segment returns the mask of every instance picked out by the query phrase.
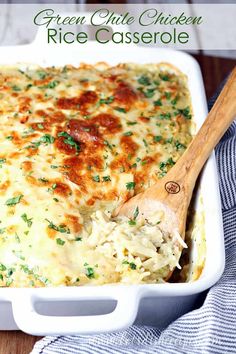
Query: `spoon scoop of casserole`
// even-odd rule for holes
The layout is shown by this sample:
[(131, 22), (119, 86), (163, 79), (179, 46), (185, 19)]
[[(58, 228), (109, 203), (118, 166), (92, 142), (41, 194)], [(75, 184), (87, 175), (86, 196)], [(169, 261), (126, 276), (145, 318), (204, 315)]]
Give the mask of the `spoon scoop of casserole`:
[(185, 152), (166, 176), (142, 193), (138, 194), (119, 207), (115, 212), (115, 216), (125, 216), (132, 219), (135, 215), (137, 218), (142, 217), (148, 220), (157, 211), (163, 211), (164, 215), (163, 221), (161, 227), (169, 231), (177, 230), (184, 240), (187, 213), (196, 180), (202, 168), (212, 151), (236, 116), (236, 67), (235, 67), (222, 91), (197, 134)]

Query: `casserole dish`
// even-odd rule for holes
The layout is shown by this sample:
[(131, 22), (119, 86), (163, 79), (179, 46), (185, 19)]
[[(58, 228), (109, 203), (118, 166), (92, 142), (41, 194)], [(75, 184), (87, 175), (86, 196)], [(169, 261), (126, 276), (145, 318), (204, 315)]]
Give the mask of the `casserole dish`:
[[(206, 259), (204, 269), (199, 279), (184, 283), (174, 283), (131, 285), (110, 285), (91, 287), (46, 288), (26, 289), (2, 288), (0, 292), (0, 309), (2, 314), (0, 322), (0, 329), (14, 329), (19, 328), (26, 332), (37, 335), (59, 334), (95, 333), (121, 330), (132, 324), (136, 319), (139, 323), (152, 324), (149, 319), (151, 313), (153, 321), (156, 313), (155, 325), (165, 326), (177, 317), (193, 307), (199, 294), (214, 284), (219, 278), (223, 271), (224, 265), (224, 249), (220, 203), (216, 169), (214, 155), (212, 155), (205, 167), (196, 199), (196, 214), (201, 213), (201, 204), (203, 204), (205, 219), (204, 231), (206, 239)], [(194, 117), (197, 128), (201, 125), (207, 113), (206, 100), (200, 71), (197, 62), (187, 54), (166, 49), (144, 48), (126, 45), (122, 45), (122, 50), (116, 45), (101, 45), (91, 42), (81, 46), (77, 44), (65, 45), (48, 45), (44, 43), (43, 30), (30, 45), (10, 47), (2, 47), (0, 63), (11, 65), (17, 62), (35, 63), (41, 66), (63, 66), (68, 63), (77, 66), (80, 62), (84, 62), (93, 64), (100, 61), (105, 61), (109, 64), (114, 65), (123, 62), (149, 63), (169, 62), (186, 74), (188, 78)]]

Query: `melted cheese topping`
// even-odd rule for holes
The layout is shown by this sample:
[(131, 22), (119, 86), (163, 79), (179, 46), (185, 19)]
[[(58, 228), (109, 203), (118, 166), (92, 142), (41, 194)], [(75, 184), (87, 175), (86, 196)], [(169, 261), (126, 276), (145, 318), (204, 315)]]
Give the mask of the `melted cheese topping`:
[(0, 161), (0, 286), (56, 286), (60, 285), (101, 284), (117, 282), (161, 282), (178, 263), (179, 256), (176, 236), (164, 235), (157, 225), (144, 225), (142, 221), (131, 220), (113, 221), (109, 216), (113, 209), (135, 194), (142, 191), (167, 173), (184, 151), (191, 140), (191, 104), (185, 76), (169, 64), (150, 65), (123, 64), (113, 67), (101, 63), (94, 66), (82, 65), (78, 68), (67, 66), (63, 68), (17, 67), (0, 67), (0, 140), (1, 144)]

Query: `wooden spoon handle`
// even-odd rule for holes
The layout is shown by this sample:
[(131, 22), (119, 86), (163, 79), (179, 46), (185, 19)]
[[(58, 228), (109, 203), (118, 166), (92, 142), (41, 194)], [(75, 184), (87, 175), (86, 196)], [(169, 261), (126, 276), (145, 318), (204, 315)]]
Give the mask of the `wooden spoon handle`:
[(236, 119), (236, 67), (235, 67), (225, 85), (214, 105), (208, 115), (204, 123), (191, 143), (188, 148), (175, 165), (166, 176), (170, 181), (173, 175), (173, 181), (178, 177), (178, 179), (185, 188), (184, 188), (190, 198), (197, 178), (203, 166), (210, 154), (233, 120)]

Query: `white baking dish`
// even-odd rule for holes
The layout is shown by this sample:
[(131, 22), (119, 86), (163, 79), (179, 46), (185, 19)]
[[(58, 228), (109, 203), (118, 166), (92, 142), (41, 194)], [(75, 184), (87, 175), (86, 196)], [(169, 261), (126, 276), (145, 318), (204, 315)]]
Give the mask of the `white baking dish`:
[[(144, 324), (153, 324), (163, 327), (182, 314), (193, 308), (200, 294), (218, 281), (224, 269), (224, 246), (220, 200), (214, 154), (213, 153), (206, 165), (201, 180), (200, 186), (205, 215), (205, 231), (207, 251), (205, 267), (199, 279), (190, 283), (177, 283), (137, 285), (126, 286), (122, 285), (88, 287), (22, 289), (4, 288), (0, 289), (0, 330), (20, 329), (26, 332), (37, 335), (59, 334), (95, 333), (119, 330), (126, 328), (135, 321)], [(194, 117), (197, 127), (201, 125), (207, 114), (206, 98), (201, 73), (197, 62), (190, 56), (184, 53), (171, 50), (147, 47), (139, 47), (132, 45), (100, 45), (91, 41), (85, 45), (74, 44), (68, 45), (46, 45), (43, 30), (32, 44), (0, 48), (0, 64), (14, 64), (18, 62), (35, 63), (43, 66), (50, 65), (60, 66), (67, 64), (77, 65), (81, 62), (92, 63), (103, 61), (113, 64), (121, 62), (156, 63), (163, 61), (172, 63), (188, 76), (193, 108)]]

